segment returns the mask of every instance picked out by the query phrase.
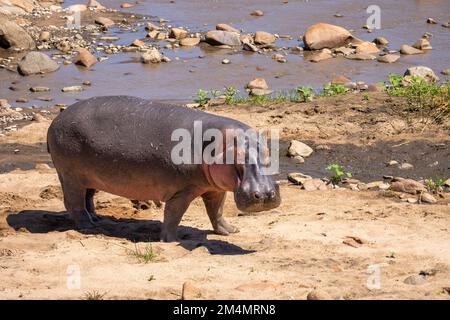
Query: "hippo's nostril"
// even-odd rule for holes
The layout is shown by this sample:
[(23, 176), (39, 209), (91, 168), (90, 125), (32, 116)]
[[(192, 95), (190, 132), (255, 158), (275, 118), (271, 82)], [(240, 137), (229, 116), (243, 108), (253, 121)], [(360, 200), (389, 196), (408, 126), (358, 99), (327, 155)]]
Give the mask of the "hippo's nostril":
[(271, 200), (275, 198), (276, 196), (276, 192), (274, 190), (270, 190), (272, 191), (269, 191), (267, 195), (270, 200), (271, 198)]
[(258, 200), (262, 198), (262, 194), (259, 192), (253, 192), (252, 194), (253, 198), (257, 199)]

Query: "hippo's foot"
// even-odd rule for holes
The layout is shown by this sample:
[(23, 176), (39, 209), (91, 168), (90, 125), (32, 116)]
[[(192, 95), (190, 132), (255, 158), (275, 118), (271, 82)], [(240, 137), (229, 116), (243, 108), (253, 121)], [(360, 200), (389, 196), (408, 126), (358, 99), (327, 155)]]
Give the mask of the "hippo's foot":
[(89, 214), (93, 222), (98, 222), (102, 220), (103, 218), (103, 217), (98, 215), (94, 212), (89, 212)]
[(173, 231), (171, 232), (168, 231), (163, 229), (161, 232), (160, 236), (160, 240), (163, 242), (173, 242), (177, 241), (176, 230), (174, 233)]
[(217, 224), (214, 229), (214, 232), (219, 235), (228, 235), (231, 233), (238, 233), (239, 231), (240, 230), (236, 227), (228, 223), (222, 218), (217, 223)]
[(77, 229), (90, 229), (96, 226), (96, 221), (92, 215), (86, 210), (82, 210), (84, 211), (74, 211), (70, 213), (70, 215), (74, 221)]

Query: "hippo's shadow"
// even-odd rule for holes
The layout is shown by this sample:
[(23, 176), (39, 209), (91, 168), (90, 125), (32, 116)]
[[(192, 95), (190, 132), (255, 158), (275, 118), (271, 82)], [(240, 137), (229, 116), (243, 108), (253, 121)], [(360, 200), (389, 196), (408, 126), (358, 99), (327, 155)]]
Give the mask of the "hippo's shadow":
[[(154, 220), (118, 219), (108, 216), (102, 216), (103, 218), (94, 228), (76, 230), (81, 233), (90, 235), (101, 234), (112, 237), (121, 238), (134, 242), (143, 242), (148, 241), (152, 242), (159, 241), (159, 237), (162, 223)], [(76, 229), (75, 225), (66, 212), (53, 212), (38, 210), (26, 210), (13, 214), (7, 215), (7, 221), (9, 225), (16, 230), (25, 229), (29, 232), (34, 233), (46, 233), (56, 231), (62, 232)], [(208, 250), (210, 254), (231, 255), (238, 255), (247, 254), (255, 252), (254, 250), (247, 250), (240, 247), (221, 240), (208, 240), (207, 235), (213, 232), (190, 227), (178, 226), (178, 236), (180, 239), (180, 245), (186, 249), (191, 251), (203, 245)]]

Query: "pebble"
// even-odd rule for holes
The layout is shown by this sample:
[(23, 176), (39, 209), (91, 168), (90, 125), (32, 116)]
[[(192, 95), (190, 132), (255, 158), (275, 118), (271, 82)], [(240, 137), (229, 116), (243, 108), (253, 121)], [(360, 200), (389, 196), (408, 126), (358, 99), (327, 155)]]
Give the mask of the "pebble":
[(182, 290), (182, 294), (181, 299), (184, 300), (195, 300), (201, 298), (202, 296), (201, 290), (199, 289), (193, 281), (186, 281), (183, 285)]
[(222, 64), (229, 64), (232, 62), (228, 59), (223, 59), (222, 62)]
[(83, 91), (83, 87), (79, 86), (71, 86), (67, 87), (64, 87), (62, 90), (62, 92), (79, 92)]
[(420, 275), (413, 275), (406, 278), (405, 278), (403, 282), (406, 284), (413, 285), (423, 285), (428, 282), (427, 281), (425, 277)]
[(414, 168), (415, 167), (411, 164), (404, 162), (406, 163), (403, 163), (399, 165), (399, 169), (404, 170), (409, 170)]
[(307, 300), (333, 300), (333, 298), (326, 292), (325, 291), (316, 289), (308, 293), (307, 298)]
[(249, 15), (256, 16), (264, 16), (264, 12), (261, 10), (255, 10)]
[(422, 193), (420, 197), (420, 201), (426, 203), (433, 204), (437, 202), (436, 198), (432, 195), (428, 193)]
[(436, 20), (432, 18), (428, 18), (427, 21), (428, 24), (437, 24), (437, 21)]
[(50, 88), (42, 86), (35, 86), (37, 87), (32, 87), (31, 86), (30, 91), (35, 92), (46, 92), (50, 91)]

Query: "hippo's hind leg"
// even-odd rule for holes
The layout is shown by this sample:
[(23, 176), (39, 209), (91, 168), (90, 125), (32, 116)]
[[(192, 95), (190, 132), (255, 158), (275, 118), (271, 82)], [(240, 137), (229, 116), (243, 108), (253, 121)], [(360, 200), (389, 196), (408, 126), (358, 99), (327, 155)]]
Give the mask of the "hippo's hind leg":
[(85, 201), (86, 209), (89, 213), (92, 218), (93, 221), (96, 222), (102, 219), (101, 218), (101, 217), (96, 214), (94, 201), (94, 197), (96, 190), (94, 189), (86, 189)]
[(86, 209), (86, 188), (80, 185), (77, 180), (72, 178), (68, 176), (63, 176), (59, 174), (60, 181), (62, 186), (64, 197), (64, 204), (66, 209), (70, 216), (74, 221), (77, 228), (82, 229), (90, 228), (94, 226), (94, 221), (91, 215)]
[(165, 206), (164, 215), (164, 219), (161, 232), (160, 239), (165, 242), (172, 242), (177, 240), (176, 232), (178, 226), (181, 221), (182, 217), (188, 208), (193, 198), (192, 194), (187, 191), (175, 194), (171, 199), (166, 202)]
[(223, 216), (223, 207), (226, 195), (226, 192), (209, 192), (202, 195), (203, 200), (209, 217), (213, 227), (215, 233), (221, 235), (228, 235), (231, 233), (236, 233), (240, 230), (226, 222)]

